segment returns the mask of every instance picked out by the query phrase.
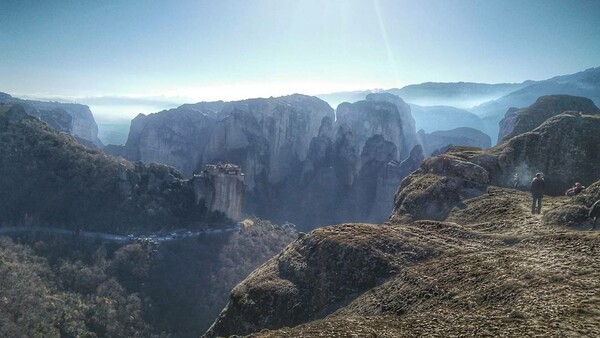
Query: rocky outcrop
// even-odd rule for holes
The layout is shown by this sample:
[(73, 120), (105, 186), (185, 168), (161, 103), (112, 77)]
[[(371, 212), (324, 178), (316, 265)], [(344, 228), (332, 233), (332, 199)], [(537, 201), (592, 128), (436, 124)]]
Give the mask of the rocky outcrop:
[(483, 194), (486, 190), (488, 184), (507, 187), (515, 187), (515, 173), (519, 179), (518, 185), (528, 186), (533, 175), (540, 171), (546, 176), (546, 195), (562, 195), (566, 189), (576, 182), (588, 185), (600, 179), (600, 175), (596, 167), (600, 161), (600, 118), (592, 115), (582, 115), (577, 112), (565, 112), (549, 119), (533, 131), (519, 135), (502, 144), (485, 151), (475, 148), (451, 148), (443, 154), (426, 160), (419, 169), (402, 181), (395, 198), (395, 205), (391, 220), (405, 222), (421, 219), (444, 219), (452, 209), (466, 199)]
[[(59, 131), (66, 132), (81, 140), (87, 145), (100, 148), (104, 146), (98, 138), (98, 127), (91, 111), (88, 106), (70, 103), (50, 102), (31, 100), (24, 100), (10, 96), (9, 94), (2, 93), (6, 95), (0, 96), (0, 103), (13, 104), (18, 104), (26, 106), (29, 113), (56, 128), (57, 126)], [(66, 112), (70, 117), (64, 116)]]
[(535, 103), (538, 98), (548, 95), (563, 94), (589, 98), (598, 106), (600, 106), (600, 67), (596, 67), (574, 74), (559, 76), (541, 81), (531, 81), (525, 86), (506, 95), (472, 108), (472, 112), (482, 117), (488, 127), (494, 127), (488, 135), (499, 135), (498, 123), (504, 116), (507, 110), (511, 107), (526, 107)]
[(316, 98), (298, 94), (283, 97), (264, 99), (253, 99), (230, 103), (224, 107), (221, 113), (224, 118), (218, 122), (212, 133), (203, 156), (203, 163), (213, 163), (219, 161), (226, 161), (240, 164), (246, 174), (246, 183), (251, 191), (256, 188), (257, 180), (262, 180), (261, 176), (267, 179), (261, 184), (276, 184), (280, 182), (305, 159), (312, 139), (317, 136), (323, 117), (333, 118), (333, 110), (324, 102)]
[(0, 105), (0, 131), (3, 137), (0, 142), (0, 219), (2, 224), (22, 224), (28, 222), (43, 226), (71, 227), (75, 230), (91, 229), (101, 232), (123, 232), (135, 229), (151, 230), (172, 228), (183, 225), (187, 226), (202, 225), (208, 222), (217, 223), (226, 219), (208, 211), (204, 205), (197, 205), (192, 182), (185, 180), (174, 168), (158, 164), (131, 163), (122, 159), (112, 158), (97, 150), (82, 146), (72, 136), (61, 133), (27, 113), (26, 109), (19, 105), (7, 106)]
[(202, 102), (202, 103), (183, 105), (177, 108), (148, 115), (141, 114), (132, 120), (128, 139), (123, 149), (118, 152), (112, 150), (113, 155), (124, 155), (128, 159), (135, 161), (139, 160), (149, 163), (160, 163), (170, 165), (180, 170), (184, 175), (189, 176), (201, 165), (202, 152), (208, 143), (213, 130), (218, 120), (219, 111), (224, 107), (224, 102), (214, 102), (210, 103)]
[(425, 133), (422, 129), (417, 133), (417, 137), (424, 149), (424, 153), (428, 156), (430, 156), (437, 151), (449, 146), (468, 146), (486, 149), (491, 146), (491, 140), (489, 136), (482, 132), (476, 129), (466, 127), (456, 128), (456, 129), (440, 131), (436, 131), (432, 133)]
[(244, 175), (241, 171), (241, 167), (231, 164), (218, 164), (216, 165), (206, 165), (204, 169), (200, 175), (193, 175), (192, 182), (197, 204), (203, 202), (209, 211), (214, 212), (221, 212), (227, 217), (233, 220), (238, 221), (242, 220), (245, 189), (244, 184)]
[[(229, 303), (207, 333), (207, 337), (252, 333), (256, 337), (301, 337), (322, 334), (330, 336), (371, 333), (393, 336), (463, 336), (486, 330), (492, 335), (528, 336), (555, 333), (567, 336), (571, 329), (552, 326), (551, 322), (564, 320), (564, 314), (577, 312), (571, 304), (578, 304), (588, 298), (589, 282), (597, 286), (600, 274), (595, 273), (583, 283), (555, 275), (553, 270), (538, 270), (541, 262), (549, 266), (559, 264), (577, 277), (598, 261), (598, 238), (592, 234), (562, 229), (558, 234), (552, 226), (591, 223), (586, 214), (594, 200), (600, 198), (599, 174), (590, 170), (599, 164), (600, 117), (566, 112), (551, 118), (535, 129), (488, 150), (471, 147), (452, 147), (439, 156), (426, 159), (417, 170), (402, 181), (395, 198), (395, 206), (389, 222), (383, 226), (347, 224), (319, 229), (303, 236), (252, 274), (232, 291)], [(530, 215), (530, 193), (501, 187), (508, 172), (513, 173), (519, 164), (545, 166), (548, 192), (553, 194), (557, 184), (569, 175), (578, 174), (595, 182), (576, 198), (545, 197), (546, 208), (555, 207), (542, 217)], [(573, 314), (569, 322), (578, 329), (600, 332), (600, 326), (578, 314)], [(382, 149), (366, 152), (383, 156), (390, 151), (381, 140), (374, 137), (364, 149)], [(559, 308), (562, 315), (552, 317), (552, 312)], [(568, 291), (563, 291), (566, 283), (571, 283)], [(364, 278), (374, 276), (379, 282)], [(542, 167), (531, 167), (533, 173)]]
[(417, 170), (424, 159), (422, 148), (420, 145), (415, 145), (411, 151), (410, 156), (400, 163), (396, 161), (389, 161), (382, 166), (377, 175), (377, 179), (375, 187), (375, 196), (373, 202), (372, 208), (366, 221), (376, 223), (380, 223), (387, 214), (393, 209), (394, 201), (390, 196), (394, 196), (399, 182), (416, 170)]
[[(429, 246), (416, 244), (407, 238), (406, 234), (391, 228), (372, 225), (349, 224), (341, 226), (321, 228), (294, 242), (278, 255), (253, 272), (246, 280), (235, 287), (231, 294), (230, 302), (205, 336), (210, 337), (248, 334), (266, 328), (276, 328), (295, 325), (326, 316), (351, 300), (357, 295), (377, 285), (380, 279), (394, 274), (405, 264), (422, 260), (435, 255), (437, 251)], [(326, 271), (337, 271), (330, 274)]]
[[(592, 226), (594, 220), (589, 217), (591, 207), (593, 206), (596, 201), (600, 200), (600, 179), (586, 187), (584, 191), (573, 198), (569, 198), (568, 202), (550, 210), (543, 215), (543, 219), (545, 223), (551, 226), (568, 226), (583, 230), (589, 230)], [(596, 227), (598, 227), (600, 223), (600, 219), (598, 219)]]
[(512, 107), (507, 110), (503, 119), (499, 122), (499, 126), (498, 143), (502, 140), (503, 137), (509, 134), (513, 131), (519, 109), (520, 108)]
[(499, 142), (507, 140), (515, 136), (535, 129), (548, 119), (561, 113), (567, 111), (576, 111), (591, 115), (596, 114), (600, 114), (600, 109), (597, 108), (591, 100), (583, 97), (564, 95), (551, 95), (549, 96), (543, 96), (537, 99), (535, 103), (526, 108), (515, 111), (514, 108), (509, 109), (506, 114), (504, 119), (500, 123), (500, 132), (498, 136)]
[(402, 223), (425, 219), (438, 220), (444, 220), (455, 205), (464, 200), (482, 195), (485, 191), (490, 180), (489, 174), (483, 167), (455, 156), (446, 154), (426, 159), (419, 169), (404, 179), (399, 187), (394, 199), (395, 205), (390, 220)]
[(366, 101), (379, 101), (388, 102), (394, 104), (398, 110), (402, 124), (402, 136), (405, 142), (405, 149), (400, 149), (400, 158), (405, 157), (415, 144), (416, 136), (415, 120), (412, 113), (411, 107), (398, 96), (388, 93), (383, 92), (381, 93), (371, 93), (366, 96)]
[(138, 116), (132, 123), (130, 135), (126, 147), (108, 147), (107, 151), (135, 160), (166, 163), (182, 169), (184, 174), (200, 173), (204, 165), (221, 162), (239, 165), (245, 173), (244, 179), (247, 194), (245, 212), (281, 222), (288, 221), (311, 228), (316, 225), (351, 220), (382, 221), (386, 219), (393, 199), (393, 194), (402, 178), (408, 174), (419, 158), (416, 151), (403, 166), (399, 165), (402, 160), (409, 158), (409, 152), (417, 142), (410, 107), (399, 98), (389, 94), (370, 95), (368, 99), (354, 104), (341, 104), (338, 108), (336, 120), (333, 110), (325, 102), (313, 97), (297, 94), (284, 97), (189, 105), (147, 116)]
[[(276, 208), (284, 212), (280, 217), (288, 217), (298, 224), (332, 224), (349, 221), (382, 222), (388, 217), (395, 191), (401, 180), (419, 165), (422, 158), (422, 148), (418, 146), (402, 157), (398, 149), (409, 144), (416, 144), (413, 128), (410, 134), (405, 136), (403, 116), (410, 116), (410, 108), (398, 98), (394, 99), (388, 95), (384, 97), (385, 101), (376, 101), (377, 95), (372, 95), (368, 101), (360, 101), (353, 104), (344, 103), (339, 106), (335, 123), (330, 119), (324, 119), (319, 136), (313, 139), (306, 160), (302, 164), (301, 171), (290, 179), (284, 189), (289, 204)], [(397, 107), (408, 110), (400, 114)], [(289, 196), (304, 196), (300, 200)]]
[(509, 186), (513, 175), (517, 173), (522, 177), (530, 178), (537, 172), (543, 173), (546, 177), (546, 193), (551, 194), (561, 194), (575, 182), (580, 182), (584, 185), (588, 185), (600, 178), (597, 166), (600, 160), (600, 117), (589, 115), (582, 115), (577, 112), (565, 112), (549, 119), (540, 126), (532, 131), (517, 136), (502, 144), (491, 149), (487, 155), (473, 157), (472, 161), (486, 167), (491, 174), (493, 183), (502, 186)]
[(367, 140), (374, 135), (382, 135), (384, 139), (394, 144), (397, 148), (395, 158), (397, 159), (406, 157), (409, 151), (407, 139), (402, 132), (404, 121), (402, 121), (397, 105), (386, 101), (371, 101), (359, 101), (353, 104), (347, 103), (343, 103), (338, 106), (336, 112), (338, 128), (343, 128), (352, 134), (352, 147), (356, 149), (357, 153), (361, 154)]

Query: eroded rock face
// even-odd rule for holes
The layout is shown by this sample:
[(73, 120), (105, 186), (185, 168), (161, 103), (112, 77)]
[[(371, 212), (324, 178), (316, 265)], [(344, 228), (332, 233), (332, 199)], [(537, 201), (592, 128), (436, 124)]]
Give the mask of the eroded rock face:
[(415, 120), (411, 111), (411, 107), (398, 96), (388, 93), (383, 92), (381, 93), (371, 93), (366, 96), (366, 101), (379, 101), (388, 102), (394, 104), (398, 110), (402, 124), (402, 135), (405, 141), (405, 145), (404, 149), (400, 149), (400, 158), (405, 157), (415, 144), (416, 136)]
[[(594, 221), (590, 217), (590, 210), (594, 203), (600, 199), (600, 179), (587, 187), (584, 191), (573, 198), (570, 198), (568, 202), (556, 208), (550, 210), (543, 215), (544, 222), (549, 225), (554, 226), (559, 225), (576, 227), (583, 230), (587, 230), (590, 229)], [(596, 227), (600, 227), (600, 220), (598, 220)]]
[(491, 145), (491, 140), (488, 135), (476, 129), (466, 127), (456, 128), (456, 129), (441, 131), (436, 131), (432, 133), (425, 133), (422, 129), (418, 132), (417, 137), (419, 141), (423, 146), (425, 154), (430, 156), (437, 151), (449, 146), (470, 146), (485, 149), (489, 148)]
[(214, 216), (216, 222), (220, 217), (211, 214), (204, 206), (196, 204), (192, 182), (183, 178), (174, 168), (160, 164), (133, 163), (120, 158), (113, 158), (98, 150), (85, 147), (75, 141), (73, 137), (59, 132), (28, 113), (19, 105), (8, 107), (0, 106), (0, 132), (4, 137), (0, 141), (0, 202), (0, 223), (21, 224), (26, 218), (42, 226), (47, 225), (83, 230), (120, 233), (134, 229), (155, 230), (200, 224)]
[(235, 221), (242, 220), (245, 191), (244, 182), (244, 175), (241, 171), (241, 167), (231, 164), (219, 164), (217, 165), (207, 165), (200, 175), (193, 175), (192, 180), (197, 204), (204, 203), (208, 210), (212, 212), (221, 212), (227, 217)]
[(508, 110), (503, 120), (500, 121), (500, 131), (498, 137), (499, 142), (507, 140), (518, 135), (532, 130), (536, 128), (549, 118), (566, 111), (576, 111), (590, 115), (599, 114), (600, 110), (594, 104), (590, 99), (582, 97), (566, 95), (551, 95), (538, 98), (535, 103), (526, 108), (521, 109), (516, 111), (512, 108)]
[(550, 118), (539, 127), (530, 132), (519, 135), (500, 145), (491, 149), (489, 153), (496, 159), (490, 163), (489, 158), (476, 157), (471, 160), (480, 163), (490, 171), (493, 183), (502, 186), (508, 186), (512, 177), (516, 173), (530, 180), (536, 172), (542, 172), (546, 178), (546, 194), (560, 195), (575, 182), (580, 182), (584, 185), (588, 185), (600, 178), (600, 173), (597, 167), (600, 160), (600, 120), (599, 116), (583, 115), (577, 112), (566, 112)]
[[(537, 128), (487, 150), (471, 147), (455, 147), (422, 162), (419, 168), (403, 180), (397, 192), (391, 222), (382, 226), (346, 224), (316, 230), (302, 237), (256, 271), (232, 291), (230, 302), (208, 332), (207, 337), (255, 332), (256, 337), (307, 336), (326, 333), (332, 336), (351, 333), (384, 332), (390, 336), (400, 336), (410, 330), (410, 336), (467, 335), (474, 330), (472, 325), (480, 325), (476, 331), (489, 330), (493, 336), (510, 332), (514, 336), (543, 335), (557, 330), (550, 325), (534, 327), (529, 323), (546, 321), (557, 306), (564, 306), (564, 313), (576, 312), (569, 304), (578, 304), (587, 297), (588, 286), (572, 285), (578, 292), (563, 292), (565, 280), (539, 285), (547, 291), (532, 290), (528, 281), (545, 278), (550, 271), (539, 271), (540, 261), (560, 264), (572, 273), (586, 270), (597, 261), (598, 236), (578, 231), (558, 233), (544, 226), (582, 222), (591, 204), (600, 197), (599, 172), (590, 170), (599, 163), (600, 117), (567, 112), (550, 118)], [(529, 211), (530, 197), (528, 193), (496, 186), (507, 185), (506, 178), (522, 165), (530, 166), (531, 175), (545, 168), (547, 192), (554, 192), (558, 183), (576, 174), (594, 183), (587, 190), (571, 200), (561, 197), (545, 197), (556, 207), (541, 218), (532, 217)], [(361, 159), (386, 161), (391, 151), (383, 136), (370, 138), (361, 155)], [(320, 141), (316, 158), (327, 158), (328, 149), (353, 143), (350, 127), (333, 144)], [(597, 325), (577, 314), (571, 318), (577, 327), (598, 329)], [(336, 153), (347, 159), (356, 158), (356, 151), (350, 146)], [(499, 321), (493, 315), (506, 316), (520, 318), (518, 323)], [(378, 283), (365, 279), (365, 274), (383, 279)], [(585, 283), (596, 283), (598, 276), (593, 275)], [(462, 324), (448, 326), (448, 320)], [(566, 302), (566, 298), (580, 300)]]
[(179, 169), (186, 176), (191, 175), (200, 165), (202, 152), (208, 141), (214, 127), (218, 120), (217, 114), (223, 106), (223, 102), (215, 102), (211, 103), (201, 103), (181, 106), (177, 108), (146, 116), (141, 114), (132, 120), (128, 140), (120, 154), (131, 160), (139, 160), (149, 163), (163, 163)]
[(512, 132), (514, 128), (517, 116), (517, 112), (518, 112), (520, 108), (512, 107), (507, 110), (503, 119), (499, 123), (499, 132), (497, 142), (501, 142), (502, 138)]
[(375, 101), (376, 96), (370, 96), (370, 100), (349, 104), (341, 104), (338, 108), (338, 119), (334, 124), (330, 119), (324, 120), (319, 136), (313, 139), (306, 160), (302, 164), (302, 170), (297, 174), (299, 178), (292, 176), (285, 188), (286, 196), (306, 196), (302, 199), (291, 198), (292, 203), (277, 208), (287, 213), (281, 216), (289, 217), (299, 224), (333, 224), (341, 222), (354, 221), (382, 222), (386, 220), (392, 207), (393, 195), (402, 179), (418, 167), (423, 157), (421, 146), (416, 146), (401, 159), (398, 148), (411, 144), (416, 144), (416, 138), (403, 134), (404, 122), (398, 110), (398, 106), (408, 110), (403, 113), (410, 116), (410, 108), (398, 98), (395, 104), (390, 103), (392, 98), (390, 94), (385, 101)]
[(398, 108), (395, 104), (385, 101), (371, 101), (360, 101), (352, 104), (348, 103), (341, 103), (336, 110), (337, 122), (341, 129), (345, 125), (345, 129), (352, 132), (353, 136), (353, 142), (352, 146), (357, 150), (358, 154), (362, 153), (362, 149), (369, 138), (375, 135), (382, 135), (384, 139), (394, 144), (397, 148), (396, 159), (407, 157), (409, 149), (403, 133), (403, 123)]
[(463, 200), (479, 196), (485, 192), (490, 179), (489, 174), (483, 167), (454, 156), (446, 154), (426, 159), (419, 169), (404, 179), (399, 187), (394, 200), (395, 205), (390, 220), (397, 222), (409, 222), (422, 219), (443, 220), (455, 205)]
[(313, 97), (297, 94), (289, 96), (266, 99), (253, 99), (230, 103), (222, 110), (221, 115), (227, 116), (216, 124), (203, 156), (203, 163), (214, 163), (218, 161), (226, 161), (240, 164), (246, 173), (246, 183), (251, 191), (256, 188), (257, 180), (262, 180), (261, 176), (265, 177), (266, 181), (257, 184), (276, 184), (285, 179), (287, 175), (305, 159), (312, 139), (318, 134), (322, 119), (326, 117), (333, 118), (333, 110), (325, 102)]
[(389, 227), (361, 224), (349, 224), (335, 227), (320, 228), (294, 242), (278, 255), (253, 272), (247, 279), (233, 289), (229, 303), (205, 336), (210, 337), (248, 334), (266, 328), (276, 328), (296, 325), (313, 319), (322, 318), (367, 289), (374, 287), (380, 278), (384, 278), (394, 273), (404, 264), (424, 259), (436, 255), (436, 250), (430, 247), (417, 245), (405, 240), (404, 234)]
[(247, 194), (245, 212), (281, 222), (290, 221), (309, 228), (319, 225), (350, 220), (384, 221), (389, 213), (393, 194), (402, 178), (410, 172), (419, 158), (416, 153), (410, 156), (411, 160), (400, 166), (399, 162), (409, 157), (409, 151), (417, 144), (410, 107), (399, 98), (390, 94), (369, 96), (368, 100), (352, 104), (341, 104), (336, 118), (331, 107), (317, 98), (296, 94), (279, 98), (253, 99), (226, 103), (220, 102), (189, 105), (147, 116), (140, 115), (133, 120), (129, 138), (124, 148), (108, 147), (113, 154), (147, 162), (166, 163), (182, 170), (185, 175), (199, 173), (205, 164), (232, 163), (240, 166), (245, 174), (244, 180)]
[[(28, 113), (39, 118), (53, 127), (60, 131), (68, 133), (83, 141), (87, 145), (94, 147), (102, 148), (103, 144), (98, 138), (98, 127), (91, 111), (88, 106), (79, 104), (54, 102), (50, 102), (31, 100), (25, 100), (13, 97), (7, 94), (3, 93), (4, 95), (0, 97), (0, 102), (8, 104), (19, 104), (27, 107)], [(69, 117), (65, 117), (64, 113), (68, 113)]]

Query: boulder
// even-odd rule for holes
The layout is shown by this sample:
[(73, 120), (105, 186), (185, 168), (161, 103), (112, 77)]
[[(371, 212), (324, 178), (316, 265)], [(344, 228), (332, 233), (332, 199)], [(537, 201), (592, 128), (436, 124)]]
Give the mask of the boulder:
[(566, 95), (550, 95), (540, 97), (530, 106), (516, 111), (512, 108), (508, 110), (503, 120), (500, 121), (500, 131), (498, 137), (499, 142), (505, 141), (513, 137), (526, 132), (531, 131), (539, 126), (548, 119), (566, 111), (575, 111), (590, 115), (599, 114), (600, 110), (594, 104), (590, 99), (582, 97)]

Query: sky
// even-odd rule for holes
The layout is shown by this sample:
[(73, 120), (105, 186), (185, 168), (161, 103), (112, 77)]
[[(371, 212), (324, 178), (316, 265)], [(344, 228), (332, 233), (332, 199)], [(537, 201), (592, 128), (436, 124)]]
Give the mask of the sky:
[(314, 94), (360, 89), (389, 88), (430, 81), (442, 82), (465, 81), (493, 83), (544, 79), (600, 66), (600, 1), (510, 0), (497, 1), (441, 0), (402, 1), (398, 0), (213, 0), (141, 0), (111, 1), (79, 0), (0, 0), (0, 90), (20, 97), (43, 98), (60, 98), (101, 107), (159, 107), (204, 100), (227, 100), (284, 95), (296, 92)]

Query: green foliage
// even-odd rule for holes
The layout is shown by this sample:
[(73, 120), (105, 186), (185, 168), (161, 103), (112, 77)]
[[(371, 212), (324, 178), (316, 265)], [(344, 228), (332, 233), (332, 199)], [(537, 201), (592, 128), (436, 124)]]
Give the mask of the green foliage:
[[(240, 231), (187, 239), (159, 245), (141, 244), (118, 245), (79, 238), (40, 234), (36, 235), (24, 235), (13, 240), (0, 236), (0, 337), (147, 337), (156, 336), (197, 337), (205, 331), (226, 304), (230, 290), (253, 270), (278, 252), (297, 236), (293, 225), (278, 226), (262, 220), (254, 220)], [(17, 244), (16, 240), (28, 244)]]
[(45, 225), (61, 227), (70, 227), (75, 230), (88, 230), (122, 233), (141, 228), (152, 230), (204, 224), (208, 221), (224, 222), (225, 218), (208, 212), (204, 206), (196, 204), (193, 188), (189, 182), (182, 179), (180, 174), (173, 169), (164, 165), (133, 163), (108, 156), (101, 152), (81, 145), (69, 136), (61, 134), (33, 117), (18, 117), (11, 120), (6, 115), (15, 115), (14, 111), (0, 115), (0, 225), (23, 224)]
[(0, 336), (5, 337), (143, 337), (156, 336), (143, 318), (144, 303), (137, 294), (127, 292), (115, 278), (106, 274), (104, 262), (99, 261), (94, 264), (88, 264), (78, 261), (63, 260), (61, 264), (52, 266), (46, 259), (39, 256), (28, 246), (16, 244), (10, 239), (0, 237), (0, 305)]

